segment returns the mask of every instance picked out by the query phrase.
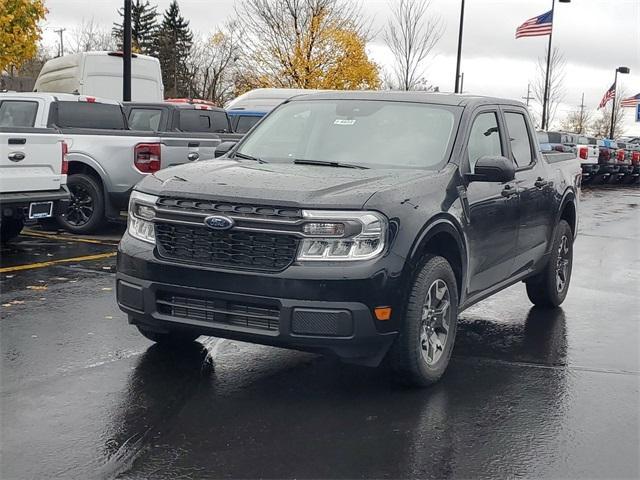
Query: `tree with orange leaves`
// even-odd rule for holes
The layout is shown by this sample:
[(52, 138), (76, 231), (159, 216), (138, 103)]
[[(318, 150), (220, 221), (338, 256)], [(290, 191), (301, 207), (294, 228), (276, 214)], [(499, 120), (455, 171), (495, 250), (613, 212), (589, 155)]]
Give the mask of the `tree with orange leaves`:
[(41, 36), (40, 21), (45, 17), (46, 11), (42, 0), (0, 0), (0, 72), (7, 70), (10, 66), (19, 67), (25, 62), (35, 56), (37, 52), (37, 46)]

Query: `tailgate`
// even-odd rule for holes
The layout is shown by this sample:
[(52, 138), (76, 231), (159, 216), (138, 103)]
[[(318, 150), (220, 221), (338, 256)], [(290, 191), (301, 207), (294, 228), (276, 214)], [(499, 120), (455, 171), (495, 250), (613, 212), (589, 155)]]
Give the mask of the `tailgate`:
[(215, 158), (214, 154), (216, 146), (221, 143), (220, 136), (213, 134), (203, 134), (199, 135), (191, 133), (187, 134), (183, 133), (161, 133), (162, 153), (161, 158), (162, 168), (178, 165), (198, 160), (209, 160)]
[(65, 183), (65, 175), (61, 175), (62, 161), (62, 135), (52, 129), (19, 128), (0, 128), (0, 192), (4, 193), (13, 192), (23, 192), (57, 190)]

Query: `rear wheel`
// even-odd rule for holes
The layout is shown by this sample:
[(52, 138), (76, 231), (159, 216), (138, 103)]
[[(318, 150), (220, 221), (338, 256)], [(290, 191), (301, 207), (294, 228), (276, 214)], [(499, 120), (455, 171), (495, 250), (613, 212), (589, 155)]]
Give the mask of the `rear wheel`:
[(3, 217), (0, 222), (0, 239), (1, 243), (6, 243), (16, 238), (21, 232), (24, 225), (23, 220), (18, 218), (10, 217)]
[(531, 278), (526, 281), (526, 288), (528, 296), (532, 303), (538, 306), (547, 307), (556, 307), (563, 303), (568, 292), (572, 272), (573, 250), (573, 233), (569, 225), (565, 220), (561, 220), (558, 225), (552, 248), (551, 256), (547, 265), (541, 273)]
[(200, 335), (186, 332), (171, 331), (164, 333), (154, 331), (141, 326), (136, 326), (141, 334), (148, 339), (159, 344), (170, 346), (177, 346), (186, 345), (194, 342)]
[(64, 216), (59, 217), (60, 225), (67, 230), (76, 233), (84, 234), (94, 232), (105, 224), (105, 201), (101, 186), (94, 178), (89, 175), (83, 174), (74, 174), (68, 177), (67, 184), (71, 194), (69, 205)]
[(416, 275), (412, 285), (402, 330), (389, 353), (389, 358), (392, 369), (396, 372), (398, 381), (413, 386), (428, 386), (438, 381), (445, 371), (449, 363), (455, 339), (457, 326), (458, 296), (455, 276), (448, 262), (443, 257), (433, 256), (428, 258)]

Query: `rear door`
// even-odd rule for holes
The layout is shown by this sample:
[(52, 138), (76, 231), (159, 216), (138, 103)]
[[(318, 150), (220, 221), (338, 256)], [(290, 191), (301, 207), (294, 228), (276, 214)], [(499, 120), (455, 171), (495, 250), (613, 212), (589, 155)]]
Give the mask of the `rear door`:
[[(478, 294), (507, 279), (511, 276), (517, 241), (518, 223), (518, 194), (514, 184), (482, 182), (469, 182), (466, 193), (469, 204), (469, 224), (467, 228), (467, 239), (469, 247), (469, 296)], [(473, 173), (475, 164), (481, 156), (508, 156), (507, 147), (498, 110), (494, 108), (485, 108), (475, 112), (467, 138), (466, 171)]]
[(516, 184), (520, 195), (519, 216), (520, 220), (518, 230), (517, 253), (514, 264), (515, 273), (531, 268), (535, 260), (544, 257), (551, 235), (556, 213), (554, 209), (553, 196), (555, 192), (550, 172), (545, 163), (534, 139), (534, 132), (527, 113), (524, 109), (516, 107), (503, 108), (504, 121), (508, 138), (508, 147), (509, 155), (516, 165)]
[(62, 162), (62, 136), (54, 130), (34, 128), (38, 113), (43, 103), (33, 99), (1, 99), (0, 104), (0, 193), (58, 190), (64, 182), (65, 176), (61, 174)]

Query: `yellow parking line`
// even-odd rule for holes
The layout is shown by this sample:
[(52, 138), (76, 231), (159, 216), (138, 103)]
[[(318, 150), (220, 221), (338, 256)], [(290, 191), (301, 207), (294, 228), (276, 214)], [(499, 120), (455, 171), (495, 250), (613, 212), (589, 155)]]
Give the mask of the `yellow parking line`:
[(113, 246), (118, 244), (117, 243), (100, 241), (100, 240), (80, 238), (63, 235), (58, 235), (46, 234), (26, 229), (22, 233), (22, 235), (34, 237), (50, 239), (55, 240), (63, 240), (75, 242), (87, 243), (105, 245), (109, 245)]
[(6, 273), (41, 268), (64, 263), (80, 262), (85, 261), (98, 260), (113, 257), (117, 255), (117, 252), (111, 252), (99, 254), (68, 258), (22, 265), (0, 268), (0, 273)]

